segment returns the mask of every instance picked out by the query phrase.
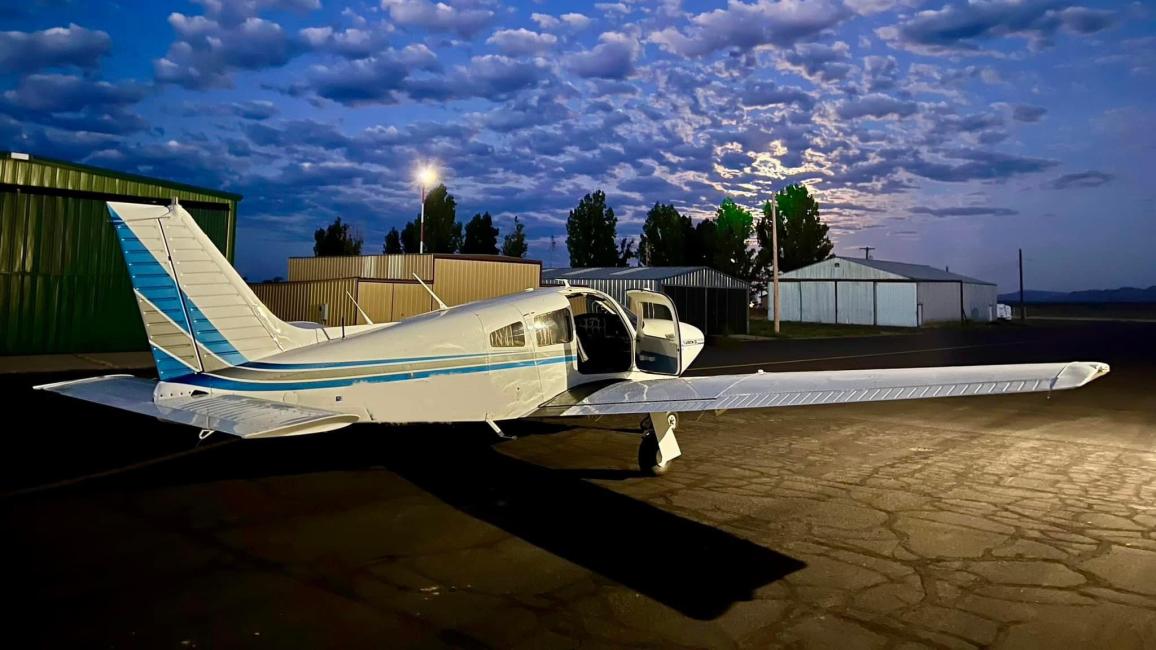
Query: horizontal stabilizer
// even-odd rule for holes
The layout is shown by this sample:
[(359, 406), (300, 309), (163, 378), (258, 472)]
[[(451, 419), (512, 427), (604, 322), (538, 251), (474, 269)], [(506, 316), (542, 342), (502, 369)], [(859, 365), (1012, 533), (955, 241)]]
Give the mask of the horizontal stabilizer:
[(575, 416), (699, 411), (810, 405), (1052, 391), (1079, 387), (1109, 372), (1108, 364), (1096, 362), (1059, 363), (831, 371), (818, 371), (691, 377), (617, 382), (583, 395), (568, 393), (542, 406), (534, 415)]
[(359, 416), (320, 409), (231, 394), (182, 397), (154, 400), (155, 381), (124, 375), (112, 375), (37, 386), (36, 388), (145, 415), (150, 415), (162, 420), (249, 438), (286, 436), (320, 432), (344, 427), (357, 421)]

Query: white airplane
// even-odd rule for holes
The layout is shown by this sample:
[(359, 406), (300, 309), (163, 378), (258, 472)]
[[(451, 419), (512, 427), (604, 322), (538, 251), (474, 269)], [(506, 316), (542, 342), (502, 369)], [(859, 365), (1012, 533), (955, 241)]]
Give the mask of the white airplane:
[(36, 388), (200, 428), (202, 437), (218, 431), (252, 439), (329, 431), (359, 422), (392, 423), (485, 422), (500, 436), (499, 421), (538, 416), (644, 415), (638, 457), (640, 470), (661, 475), (681, 453), (675, 435), (680, 412), (1049, 391), (1080, 387), (1108, 372), (1107, 364), (1092, 362), (749, 374), (696, 377), (679, 377), (701, 352), (705, 336), (695, 327), (678, 321), (675, 305), (664, 294), (631, 290), (626, 309), (605, 293), (580, 286), (549, 287), (458, 306), (442, 308), (395, 323), (336, 328), (282, 321), (269, 312), (180, 204), (161, 206), (109, 202), (109, 214), (120, 241), (160, 381), (119, 374), (44, 385)]

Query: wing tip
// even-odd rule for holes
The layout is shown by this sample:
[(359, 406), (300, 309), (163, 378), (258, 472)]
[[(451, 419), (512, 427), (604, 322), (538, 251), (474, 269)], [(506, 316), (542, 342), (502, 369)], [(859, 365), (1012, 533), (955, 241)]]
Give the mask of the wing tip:
[(1057, 375), (1052, 388), (1058, 390), (1082, 387), (1110, 372), (1109, 364), (1101, 362), (1087, 362), (1080, 361), (1067, 363)]

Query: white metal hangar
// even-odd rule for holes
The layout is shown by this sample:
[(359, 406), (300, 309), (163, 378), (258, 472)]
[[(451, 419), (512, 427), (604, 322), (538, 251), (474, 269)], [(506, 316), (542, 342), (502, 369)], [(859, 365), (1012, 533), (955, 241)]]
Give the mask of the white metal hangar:
[(748, 315), (750, 286), (748, 282), (705, 266), (641, 267), (604, 267), (543, 269), (542, 274), (543, 285), (560, 284), (564, 280), (575, 286), (585, 286), (605, 292), (622, 304), (626, 305), (626, 290), (643, 289), (664, 293), (670, 297), (678, 310), (681, 321), (694, 325), (708, 335), (745, 334), (749, 331)]
[(992, 321), (996, 319), (997, 286), (993, 283), (922, 265), (880, 260), (834, 257), (781, 275), (780, 284), (781, 320), (786, 321), (914, 327), (927, 323), (950, 321)]

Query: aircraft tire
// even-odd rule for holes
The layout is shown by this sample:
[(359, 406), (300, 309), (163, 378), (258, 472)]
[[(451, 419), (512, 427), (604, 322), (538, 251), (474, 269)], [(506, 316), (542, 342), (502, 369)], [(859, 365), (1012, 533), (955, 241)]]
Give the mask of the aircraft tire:
[(638, 463), (640, 471), (645, 475), (650, 476), (660, 476), (666, 473), (670, 467), (670, 463), (659, 464), (658, 460), (659, 452), (657, 437), (652, 428), (643, 433), (638, 452)]

